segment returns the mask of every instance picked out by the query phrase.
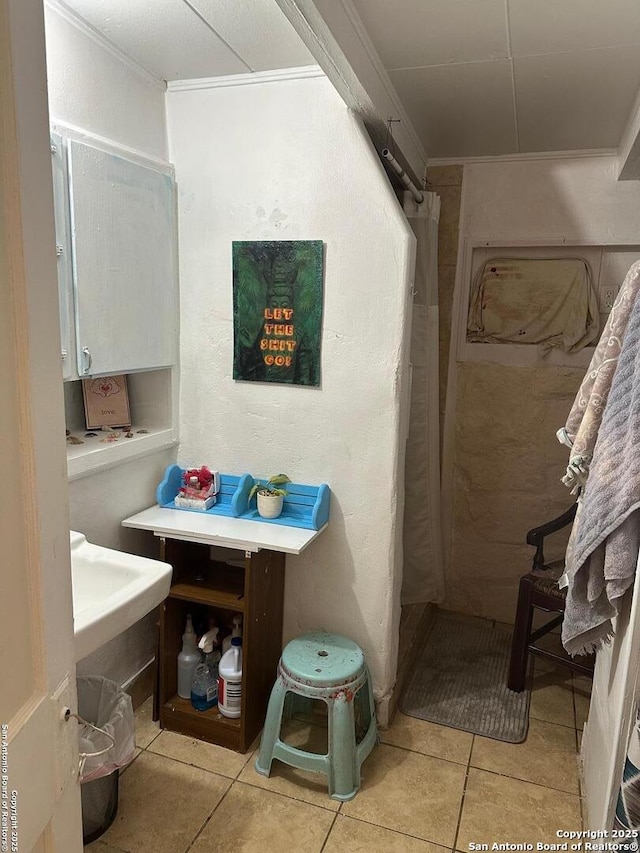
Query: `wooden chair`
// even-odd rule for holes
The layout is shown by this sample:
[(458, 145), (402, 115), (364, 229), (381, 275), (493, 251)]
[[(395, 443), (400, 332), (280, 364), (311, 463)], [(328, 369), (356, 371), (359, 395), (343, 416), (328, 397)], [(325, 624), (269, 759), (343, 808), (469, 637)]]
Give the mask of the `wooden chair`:
[[(574, 504), (570, 509), (557, 518), (528, 532), (526, 538), (527, 543), (536, 547), (536, 552), (533, 558), (532, 570), (520, 579), (518, 599), (512, 645), (507, 688), (519, 693), (525, 688), (529, 654), (533, 654), (567, 666), (586, 675), (592, 675), (594, 656), (573, 659), (563, 652), (537, 647), (536, 641), (563, 623), (567, 590), (558, 588), (558, 582), (564, 571), (564, 559), (546, 564), (543, 550), (545, 537), (571, 524), (576, 516), (577, 504)], [(536, 608), (556, 615), (541, 627), (532, 632), (533, 615)]]

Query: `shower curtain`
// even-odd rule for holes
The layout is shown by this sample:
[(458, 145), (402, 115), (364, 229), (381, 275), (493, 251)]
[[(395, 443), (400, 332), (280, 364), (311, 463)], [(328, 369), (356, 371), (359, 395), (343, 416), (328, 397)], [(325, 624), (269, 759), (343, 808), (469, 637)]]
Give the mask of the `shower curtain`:
[(443, 601), (444, 596), (444, 578), (441, 533), (440, 490), (439, 389), (439, 366), (438, 277), (437, 270), (440, 200), (436, 193), (425, 193), (423, 202), (418, 206), (409, 192), (404, 192), (404, 209), (417, 240), (416, 270), (414, 288), (410, 354), (411, 370), (410, 419), (405, 462), (404, 566), (401, 605)]

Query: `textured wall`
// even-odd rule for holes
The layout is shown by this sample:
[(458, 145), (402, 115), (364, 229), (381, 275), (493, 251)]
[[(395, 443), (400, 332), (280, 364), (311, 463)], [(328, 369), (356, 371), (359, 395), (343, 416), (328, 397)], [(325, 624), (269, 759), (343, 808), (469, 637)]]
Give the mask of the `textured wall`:
[[(287, 558), (284, 639), (321, 627), (350, 635), (365, 648), (378, 697), (389, 692), (394, 682), (398, 644), (404, 445), (401, 435), (401, 398), (406, 376), (405, 328), (415, 239), (364, 133), (325, 78), (318, 78), (168, 93), (169, 135), (179, 192), (181, 307), (181, 459), (212, 461), (223, 470), (267, 475), (281, 470), (300, 482), (329, 482), (333, 492), (330, 527), (302, 555)], [(325, 283), (322, 346), (322, 383), (319, 389), (232, 380), (232, 289), (231, 240), (322, 239), (325, 245)]]
[(137, 73), (83, 30), (78, 28), (62, 9), (45, 6), (48, 90), (51, 120), (64, 122), (160, 159), (166, 159), (167, 144), (163, 85)]
[[(555, 430), (564, 423), (584, 373), (582, 368), (525, 367), (480, 363), (463, 363), (458, 366), (458, 386), (454, 480), (454, 533), (448, 579), (446, 606), (454, 610), (509, 622), (513, 621), (518, 579), (529, 568), (534, 549), (525, 544), (526, 531), (559, 515), (574, 501), (560, 481), (566, 465), (568, 452), (555, 439)], [(559, 534), (550, 539), (545, 557), (561, 557), (566, 539)]]

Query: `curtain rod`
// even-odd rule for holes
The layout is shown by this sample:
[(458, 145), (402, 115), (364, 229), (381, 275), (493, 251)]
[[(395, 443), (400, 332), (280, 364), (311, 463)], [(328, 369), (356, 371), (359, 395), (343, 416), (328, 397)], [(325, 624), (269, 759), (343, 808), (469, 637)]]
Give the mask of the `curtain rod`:
[(389, 149), (385, 148), (381, 153), (383, 158), (386, 159), (404, 187), (410, 192), (417, 204), (421, 204), (424, 199), (424, 195), (415, 185), (409, 176), (405, 172), (400, 164), (391, 153)]

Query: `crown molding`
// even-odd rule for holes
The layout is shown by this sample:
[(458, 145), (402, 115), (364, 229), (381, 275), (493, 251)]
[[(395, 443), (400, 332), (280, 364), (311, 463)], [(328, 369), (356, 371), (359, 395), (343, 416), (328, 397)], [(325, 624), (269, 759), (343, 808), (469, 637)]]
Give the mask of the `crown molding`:
[(538, 161), (564, 159), (583, 159), (601, 157), (612, 157), (617, 156), (618, 152), (614, 147), (604, 149), (584, 149), (542, 152), (534, 152), (486, 156), (441, 158), (429, 158), (427, 165), (429, 167), (455, 165), (486, 164), (525, 161)]
[(320, 67), (316, 65), (306, 66), (221, 76), (215, 77), (168, 81), (167, 86), (167, 91), (172, 92), (186, 91), (240, 86), (314, 78), (326, 76)]
[(74, 10), (60, 0), (45, 0), (45, 7), (53, 11), (97, 44), (116, 59), (126, 66), (134, 73), (146, 82), (163, 92), (167, 90), (165, 81), (160, 79), (115, 45), (112, 41), (83, 18)]

